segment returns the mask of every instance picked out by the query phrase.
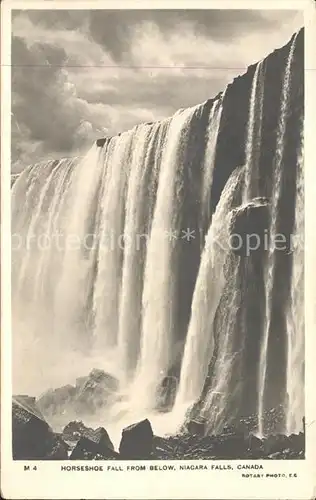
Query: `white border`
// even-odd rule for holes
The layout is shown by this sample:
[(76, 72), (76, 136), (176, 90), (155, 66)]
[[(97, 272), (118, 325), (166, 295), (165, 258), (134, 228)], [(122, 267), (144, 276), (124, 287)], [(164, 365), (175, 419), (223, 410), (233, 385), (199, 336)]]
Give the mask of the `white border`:
[[(313, 159), (314, 155), (316, 103), (315, 93), (316, 85), (316, 22), (316, 2), (312, 0), (249, 0), (169, 1), (150, 1), (150, 9), (188, 8), (201, 9), (205, 8), (236, 9), (291, 9), (304, 10), (305, 18), (305, 184), (306, 188), (305, 203), (306, 253), (305, 257), (306, 361), (306, 418), (307, 452), (305, 461), (253, 461), (264, 466), (264, 473), (298, 473), (298, 479), (242, 479), (236, 465), (246, 461), (214, 461), (215, 465), (234, 464), (235, 471), (184, 471), (168, 472), (164, 471), (138, 472), (60, 472), (61, 465), (102, 465), (106, 471), (107, 462), (29, 462), (30, 467), (37, 465), (37, 471), (23, 472), (26, 462), (12, 461), (11, 456), (11, 300), (10, 288), (11, 268), (10, 241), (10, 177), (11, 93), (10, 69), (11, 47), (11, 9), (140, 9), (149, 8), (148, 1), (143, 0), (89, 1), (25, 1), (3, 1), (1, 9), (1, 76), (1, 218), (1, 329), (2, 336), (1, 391), (1, 492), (4, 499), (104, 499), (187, 499), (253, 499), (308, 500), (316, 497), (316, 404), (315, 397), (316, 315), (316, 281), (314, 277), (316, 257), (316, 235), (314, 231), (314, 218), (316, 199), (316, 170)], [(165, 462), (158, 461), (137, 462), (137, 464), (162, 466)], [(198, 461), (174, 461), (166, 463), (178, 465), (204, 462)], [(114, 462), (126, 470), (128, 462)]]

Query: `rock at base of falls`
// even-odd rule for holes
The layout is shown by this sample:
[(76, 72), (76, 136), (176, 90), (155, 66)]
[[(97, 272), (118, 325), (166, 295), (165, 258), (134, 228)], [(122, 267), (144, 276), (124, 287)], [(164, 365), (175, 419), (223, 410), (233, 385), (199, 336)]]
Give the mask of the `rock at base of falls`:
[(303, 433), (289, 436), (281, 435), (270, 436), (262, 439), (253, 435), (247, 435), (241, 432), (235, 431), (229, 433), (212, 436), (201, 436), (189, 434), (183, 434), (165, 438), (155, 437), (154, 442), (154, 451), (151, 458), (161, 460), (204, 460), (208, 459), (215, 460), (234, 460), (238, 459), (242, 460), (261, 459), (305, 459), (305, 437)]
[(114, 460), (119, 458), (119, 454), (114, 451), (114, 447), (112, 442), (106, 430), (102, 427), (95, 430), (86, 428), (78, 441), (71, 454), (70, 457), (71, 460), (81, 460), (104, 459), (112, 459)]
[(86, 427), (82, 421), (72, 421), (66, 426), (61, 434), (53, 432), (32, 401), (25, 405), (13, 400), (12, 414), (13, 424), (13, 453), (14, 459), (28, 460), (136, 460), (187, 460), (224, 459), (228, 460), (239, 459), (305, 459), (305, 432), (288, 436), (281, 434), (272, 434), (264, 438), (260, 438), (248, 430), (252, 427), (251, 418), (244, 418), (234, 424), (226, 425), (220, 435), (204, 435), (203, 422), (191, 421), (181, 433), (166, 437), (154, 436), (151, 424), (148, 419), (138, 422), (123, 429), (118, 453), (115, 449), (110, 437), (106, 430), (102, 427), (95, 429)]
[(122, 434), (121, 440), (119, 448), (120, 455), (122, 459), (150, 459), (153, 449), (153, 432), (150, 421), (146, 419), (139, 422), (129, 426), (123, 429)]
[(243, 257), (247, 257), (255, 252), (261, 252), (266, 249), (268, 232), (270, 221), (270, 211), (268, 198), (258, 197), (232, 210), (231, 214), (230, 233), (230, 249), (237, 255)]
[(76, 415), (89, 415), (93, 414), (99, 409), (107, 407), (113, 399), (118, 389), (118, 379), (100, 369), (93, 369), (88, 376), (77, 378), (75, 386), (68, 385), (55, 389), (51, 389), (43, 394), (38, 400), (38, 405), (45, 416), (54, 416), (62, 413), (66, 413)]
[(49, 425), (43, 417), (35, 403), (35, 398), (31, 398), (27, 396), (14, 396), (12, 402), (12, 441), (13, 459), (18, 460), (41, 460), (45, 459), (52, 460), (63, 460), (68, 458), (68, 446), (59, 434), (53, 432)]

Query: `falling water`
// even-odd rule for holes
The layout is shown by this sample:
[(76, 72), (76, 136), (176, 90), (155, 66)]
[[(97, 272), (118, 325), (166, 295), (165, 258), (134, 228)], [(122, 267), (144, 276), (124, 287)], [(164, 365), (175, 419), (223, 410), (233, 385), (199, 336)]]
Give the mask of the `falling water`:
[(213, 217), (207, 237), (201, 261), (192, 302), (191, 318), (188, 331), (182, 365), (179, 388), (177, 398), (177, 404), (181, 406), (192, 403), (198, 399), (201, 393), (214, 347), (214, 318), (225, 283), (224, 270), (224, 264), (229, 252), (229, 221), (228, 216), (232, 206), (232, 202), (236, 187), (239, 183), (242, 170), (236, 168), (225, 186)]
[(132, 130), (110, 140), (105, 149), (105, 174), (101, 197), (101, 205), (99, 225), (97, 229), (97, 234), (100, 238), (97, 256), (97, 266), (93, 292), (94, 333), (96, 348), (108, 349), (116, 347), (119, 322), (119, 311), (124, 241), (121, 237), (124, 233), (124, 225), (127, 191), (131, 165), (131, 156), (133, 147), (137, 147), (137, 132)]
[[(238, 258), (232, 267), (232, 273), (224, 279), (223, 268), (230, 252), (228, 246), (229, 237), (227, 217), (232, 207), (233, 195), (243, 176), (245, 177), (244, 202), (256, 193), (255, 183), (257, 182), (260, 147), (263, 100), (263, 89), (264, 65), (262, 61), (257, 65), (253, 80), (250, 100), (246, 146), (246, 163), (245, 176), (242, 169), (235, 171), (229, 180), (222, 194), (211, 224), (202, 256), (200, 267), (192, 303), (192, 311), (182, 365), (180, 384), (176, 403), (181, 406), (197, 401), (202, 391), (214, 347), (215, 323), (215, 315), (225, 287), (230, 289), (227, 306), (228, 317), (222, 318), (219, 335), (218, 344), (218, 357), (213, 369), (212, 383), (203, 406), (202, 413), (207, 416), (212, 431), (216, 430), (221, 421), (225, 419), (225, 409), (229, 392), (233, 391), (231, 377), (235, 343), (233, 330), (237, 310), (239, 306), (239, 295), (237, 287)], [(212, 116), (218, 118), (212, 128), (216, 130), (217, 138), (221, 109), (220, 103), (215, 103), (212, 110)], [(216, 147), (216, 142), (213, 138), (213, 162), (215, 157)], [(212, 177), (212, 171), (205, 176)], [(209, 178), (208, 185), (212, 184)]]
[(131, 158), (131, 171), (128, 188), (126, 207), (126, 218), (124, 230), (124, 256), (120, 308), (119, 336), (118, 340), (120, 361), (127, 378), (131, 373), (129, 372), (135, 368), (139, 352), (140, 336), (142, 321), (142, 303), (143, 281), (148, 234), (150, 229), (155, 197), (154, 191), (160, 166), (156, 152), (162, 148), (169, 123), (166, 120), (163, 124), (157, 123), (153, 125), (146, 125), (139, 133), (138, 141)]
[[(264, 135), (262, 128), (266, 63), (262, 60), (255, 68), (250, 95), (245, 96), (249, 103), (248, 121), (245, 144), (241, 144), (234, 164), (220, 164), (226, 129), (231, 95), (229, 89), (217, 98), (192, 108), (178, 111), (173, 117), (154, 123), (142, 124), (118, 136), (106, 139), (102, 147), (93, 146), (85, 157), (44, 162), (28, 167), (14, 182), (12, 189), (12, 303), (14, 342), (14, 366), (26, 365), (22, 381), (21, 370), (16, 370), (18, 390), (39, 392), (51, 386), (58, 387), (88, 373), (93, 368), (101, 368), (119, 378), (119, 392), (116, 404), (111, 407), (111, 418), (131, 406), (134, 415), (157, 417), (157, 398), (163, 380), (171, 373), (179, 383), (173, 411), (168, 413), (168, 419), (174, 418), (177, 430), (183, 422), (183, 409), (196, 403), (210, 433), (219, 433), (234, 411), (242, 411), (240, 394), (247, 385), (242, 377), (248, 375), (248, 367), (244, 370), (245, 357), (240, 354), (249, 338), (242, 300), (249, 297), (242, 288), (249, 290), (252, 268), (230, 249), (231, 209), (259, 195), (259, 164)], [(303, 408), (304, 328), (303, 319), (303, 255), (300, 247), (295, 247), (293, 254), (293, 276), (287, 314), (288, 329), (287, 390), (289, 397), (287, 432), (300, 431)], [(276, 233), (293, 56), (296, 41), (295, 37), (287, 60), (283, 84), (275, 157), (270, 236)], [(258, 406), (260, 433), (265, 405), (264, 395), (276, 256), (270, 250), (265, 271), (266, 316), (260, 354), (260, 365), (256, 380), (260, 396)], [(303, 233), (303, 161), (299, 158), (297, 179), (295, 237), (301, 238)], [(199, 231), (198, 240), (190, 244), (183, 240), (183, 229), (194, 223)], [(220, 189), (225, 185), (213, 215), (211, 193), (217, 186), (213, 179), (219, 179)], [(245, 151), (245, 167), (239, 167), (238, 160)], [(183, 273), (191, 276), (188, 281), (183, 280)]]
[(216, 150), (218, 135), (220, 127), (224, 98), (225, 98), (226, 90), (219, 99), (215, 100), (212, 106), (209, 118), (209, 123), (207, 133), (208, 139), (205, 150), (205, 158), (203, 168), (202, 190), (201, 201), (201, 219), (202, 227), (209, 226), (211, 215), (211, 193), (213, 174), (216, 156)]
[(261, 136), (264, 89), (264, 76), (265, 66), (264, 61), (261, 61), (257, 64), (252, 83), (250, 102), (246, 143), (246, 165), (245, 186), (243, 200), (245, 202), (258, 195), (258, 187), (259, 173), (258, 168), (260, 156)]
[(60, 338), (60, 342), (67, 344), (71, 347), (85, 351), (89, 344), (90, 340), (87, 333), (89, 328), (85, 320), (85, 311), (89, 290), (85, 287), (90, 271), (89, 261), (86, 257), (88, 243), (86, 237), (89, 232), (89, 224), (101, 174), (101, 162), (99, 162), (100, 152), (94, 145), (83, 160), (77, 165), (72, 180), (65, 209), (65, 213), (61, 218), (59, 229), (63, 237), (63, 244), (62, 259), (60, 264), (54, 272), (58, 272), (59, 278), (57, 283), (53, 305), (54, 311), (54, 328)]
[(266, 313), (264, 333), (261, 346), (258, 381), (258, 392), (259, 396), (258, 411), (258, 431), (259, 435), (263, 435), (263, 416), (265, 400), (265, 386), (267, 366), (267, 356), (268, 342), (271, 322), (272, 300), (272, 295), (274, 283), (275, 261), (275, 252), (272, 242), (274, 241), (277, 229), (277, 220), (282, 174), (282, 165), (286, 128), (286, 124), (291, 86), (291, 69), (296, 42), (297, 35), (295, 35), (292, 42), (285, 70), (281, 94), (281, 105), (277, 135), (276, 148), (273, 177), (273, 190), (271, 200), (270, 242), (266, 268), (265, 286), (266, 300)]
[(157, 195), (145, 266), (143, 300), (143, 318), (140, 354), (133, 393), (143, 407), (151, 407), (155, 405), (157, 389), (162, 378), (168, 374), (168, 370), (172, 357), (172, 351), (175, 325), (175, 289), (176, 283), (173, 275), (179, 242), (179, 236), (181, 209), (181, 202), (179, 198), (182, 186), (184, 157), (183, 159), (184, 147), (188, 139), (191, 121), (194, 117), (195, 113), (199, 112), (199, 106), (178, 112), (170, 122), (161, 162)]
[(304, 392), (301, 388), (304, 387), (304, 272), (304, 184), (303, 151), (303, 125), (302, 123), (301, 136), (301, 150), (298, 156), (298, 167), (296, 185), (296, 206), (294, 230), (292, 242), (293, 258), (292, 272), (291, 293), (290, 302), (287, 314), (288, 340), (287, 381), (288, 407), (287, 412), (286, 429), (288, 434), (296, 433), (302, 430), (302, 421), (304, 414)]

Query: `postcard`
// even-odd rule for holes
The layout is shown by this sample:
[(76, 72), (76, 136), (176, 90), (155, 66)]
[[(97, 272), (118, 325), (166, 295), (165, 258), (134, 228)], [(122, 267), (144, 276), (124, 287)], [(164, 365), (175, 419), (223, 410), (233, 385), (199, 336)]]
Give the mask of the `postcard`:
[(1, 181), (1, 341), (2, 364), (1, 431), (1, 486), (3, 499), (259, 499), (310, 500), (316, 496), (315, 310), (315, 239), (313, 235), (316, 192), (314, 161), (316, 2), (306, 0), (177, 2), (11, 1), (2, 4)]

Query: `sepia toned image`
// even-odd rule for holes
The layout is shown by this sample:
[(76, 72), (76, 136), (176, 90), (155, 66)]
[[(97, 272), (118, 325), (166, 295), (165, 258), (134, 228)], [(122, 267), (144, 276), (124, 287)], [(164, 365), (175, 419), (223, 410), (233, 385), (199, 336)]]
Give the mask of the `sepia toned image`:
[(304, 13), (296, 10), (177, 9), (101, 10), (12, 10), (11, 66), (11, 179), (12, 451), (14, 460), (198, 460), (197, 469), (207, 460), (305, 460), (304, 149)]

